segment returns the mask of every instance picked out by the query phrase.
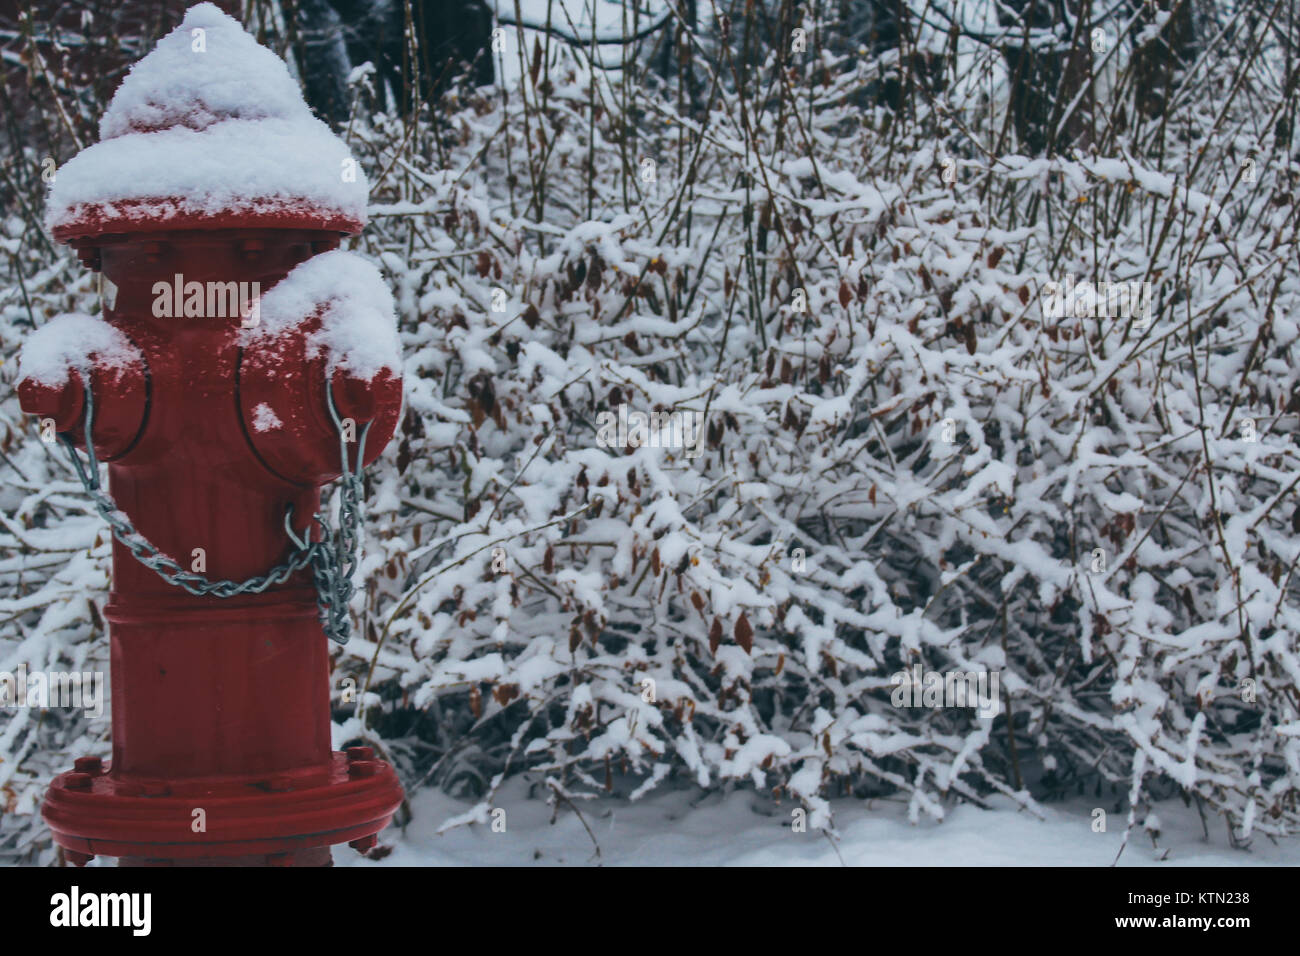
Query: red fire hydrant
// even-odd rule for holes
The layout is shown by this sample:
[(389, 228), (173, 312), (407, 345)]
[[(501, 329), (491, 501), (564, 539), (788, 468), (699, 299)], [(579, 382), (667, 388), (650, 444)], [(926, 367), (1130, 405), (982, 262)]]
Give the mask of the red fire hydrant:
[[(105, 281), (105, 316), (56, 319), (38, 331), (24, 351), (20, 400), (67, 444), (108, 463), (108, 494), (88, 467), (85, 480), (114, 531), (113, 587), (107, 608), (111, 645), (112, 761), (87, 756), (52, 781), (42, 810), (56, 841), (76, 864), (102, 854), (129, 864), (328, 865), (332, 843), (369, 849), (404, 797), (396, 775), (368, 746), (332, 751), (327, 638), (346, 626), (356, 472), (377, 455), (392, 436), (402, 404), (391, 296), (372, 266), (335, 247), (364, 226), (367, 187), (345, 145), (309, 113), (283, 63), (211, 4), (201, 4), (127, 76), (101, 123), (101, 140), (64, 166), (51, 189), (48, 224)], [(344, 474), (340, 534), (320, 511), (320, 486)]]

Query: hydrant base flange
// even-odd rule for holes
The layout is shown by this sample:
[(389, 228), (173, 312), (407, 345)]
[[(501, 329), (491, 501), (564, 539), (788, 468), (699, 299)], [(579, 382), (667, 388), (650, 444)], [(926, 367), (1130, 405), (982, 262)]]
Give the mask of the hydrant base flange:
[(309, 781), (287, 777), (256, 781), (245, 779), (194, 781), (183, 795), (159, 786), (165, 792), (151, 795), (149, 782), (116, 778), (110, 771), (95, 775), (74, 771), (56, 776), (48, 791), (42, 813), (58, 845), (75, 853), (174, 862), (298, 853), (313, 848), (353, 842), (371, 836), (386, 827), (404, 796), (393, 767), (377, 759), (359, 763), (343, 753), (335, 753), (327, 778), (305, 786)]

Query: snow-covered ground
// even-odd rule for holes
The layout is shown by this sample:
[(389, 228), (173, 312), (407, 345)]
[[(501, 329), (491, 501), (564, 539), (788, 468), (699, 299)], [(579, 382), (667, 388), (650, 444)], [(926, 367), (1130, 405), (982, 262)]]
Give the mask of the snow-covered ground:
[[(904, 802), (833, 800), (840, 839), (836, 844), (819, 832), (792, 833), (789, 805), (779, 807), (751, 793), (736, 792), (724, 797), (679, 791), (654, 794), (634, 804), (612, 800), (579, 804), (583, 820), (565, 805), (552, 824), (552, 809), (541, 799), (527, 799), (525, 782), (505, 787), (496, 804), (505, 811), (505, 832), (492, 832), (489, 825), (456, 828), (437, 836), (438, 826), (469, 807), (439, 792), (421, 791), (413, 801), (415, 819), (404, 831), (390, 827), (380, 841), (393, 852), (375, 862), (345, 847), (334, 848), (336, 865), (363, 866), (561, 865), (776, 866), (990, 866), (1108, 866), (1114, 861), (1123, 837), (1124, 815), (1110, 814), (1106, 833), (1092, 832), (1092, 804), (1082, 801), (1045, 807), (1045, 820), (1006, 805), (985, 811), (968, 804), (951, 807), (944, 822), (907, 823)], [(1300, 839), (1277, 843), (1256, 837), (1247, 850), (1231, 848), (1222, 821), (1209, 817), (1209, 838), (1204, 835), (1196, 810), (1173, 801), (1156, 807), (1164, 827), (1155, 850), (1149, 837), (1136, 830), (1120, 858), (1119, 866), (1213, 866), (1300, 865)]]

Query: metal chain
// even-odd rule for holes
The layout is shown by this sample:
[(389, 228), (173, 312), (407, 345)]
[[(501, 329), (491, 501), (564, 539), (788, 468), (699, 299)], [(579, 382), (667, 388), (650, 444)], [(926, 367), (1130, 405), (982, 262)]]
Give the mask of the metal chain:
[[(241, 581), (225, 580), (211, 581), (201, 574), (186, 571), (139, 533), (128, 517), (101, 487), (97, 460), (91, 435), (94, 413), (93, 389), (85, 387), (85, 442), (89, 464), (83, 464), (68, 433), (59, 433), (57, 437), (66, 449), (73, 467), (97, 511), (109, 524), (113, 534), (141, 564), (157, 573), (163, 580), (196, 596), (212, 595), (221, 598), (260, 593), (275, 584), (283, 583), (294, 573), (310, 565), (317, 594), (318, 613), (327, 638), (346, 645), (350, 635), (349, 603), (355, 589), (351, 581), (358, 563), (357, 552), (364, 490), (360, 472), (364, 458), (366, 439), (372, 422), (367, 422), (357, 439), (356, 469), (349, 462), (345, 432), (327, 382), (326, 393), (330, 415), (338, 433), (341, 465), (339, 524), (335, 530), (322, 512), (312, 516), (322, 530), (321, 540), (311, 542), (309, 530), (301, 540), (292, 529), (293, 507), (288, 505), (284, 521), (286, 533), (295, 548), (287, 560), (261, 575)], [(83, 374), (83, 381), (89, 383), (92, 377)]]

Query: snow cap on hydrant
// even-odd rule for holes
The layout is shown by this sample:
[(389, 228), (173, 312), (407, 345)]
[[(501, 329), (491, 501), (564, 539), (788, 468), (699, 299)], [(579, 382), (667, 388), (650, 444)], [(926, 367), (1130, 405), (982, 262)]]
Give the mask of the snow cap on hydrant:
[(279, 227), (324, 228), (355, 234), (365, 225), (368, 183), (345, 143), (310, 112), (284, 62), (210, 2), (190, 8), (181, 24), (130, 70), (100, 121), (100, 142), (82, 151), (58, 170), (48, 197), (46, 223), (57, 239), (160, 229), (247, 227), (269, 223)]

